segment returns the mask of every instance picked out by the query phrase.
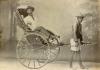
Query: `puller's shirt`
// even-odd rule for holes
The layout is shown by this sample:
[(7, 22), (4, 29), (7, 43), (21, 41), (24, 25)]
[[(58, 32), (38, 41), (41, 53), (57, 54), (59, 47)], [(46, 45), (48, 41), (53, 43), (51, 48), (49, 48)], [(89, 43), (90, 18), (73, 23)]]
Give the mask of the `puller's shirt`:
[(72, 26), (72, 30), (73, 32), (72, 33), (74, 34), (72, 34), (75, 41), (77, 41), (79, 38), (81, 42), (83, 40), (82, 35), (82, 24), (80, 23), (76, 23)]

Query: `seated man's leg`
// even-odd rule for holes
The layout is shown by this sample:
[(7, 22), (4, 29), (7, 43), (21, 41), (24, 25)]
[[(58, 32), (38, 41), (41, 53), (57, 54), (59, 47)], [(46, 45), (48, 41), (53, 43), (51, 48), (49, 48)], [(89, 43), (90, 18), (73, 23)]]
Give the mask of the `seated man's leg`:
[(41, 26), (39, 28), (38, 26), (35, 30), (35, 31), (39, 31), (40, 32), (45, 30), (45, 28)]
[[(47, 34), (46, 33), (46, 29), (44, 27), (40, 26), (41, 27), (37, 27), (35, 30), (35, 32), (36, 32), (46, 39), (48, 38)], [(42, 40), (40, 41), (44, 44), (45, 44), (47, 43)]]

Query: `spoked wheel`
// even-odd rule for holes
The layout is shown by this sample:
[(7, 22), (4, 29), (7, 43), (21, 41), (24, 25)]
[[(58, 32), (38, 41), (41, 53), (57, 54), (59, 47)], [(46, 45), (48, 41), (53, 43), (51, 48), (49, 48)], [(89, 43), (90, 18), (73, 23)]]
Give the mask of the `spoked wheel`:
[(48, 47), (46, 51), (49, 62), (51, 62), (55, 60), (59, 54), (60, 50), (60, 47), (58, 45), (59, 43), (57, 39), (56, 38), (51, 41), (49, 43)]
[(20, 40), (17, 45), (16, 51), (17, 57), (20, 63), (24, 66), (30, 69), (36, 69), (40, 68), (44, 66), (55, 59), (58, 54), (60, 49), (59, 48), (59, 47), (52, 46), (50, 43), (44, 42), (44, 40), (41, 36), (34, 34), (29, 34), (31, 35), (27, 35)]
[(46, 52), (45, 52), (47, 48), (46, 45), (47, 47), (48, 43), (44, 43), (43, 39), (39, 36), (34, 34), (30, 34), (32, 35), (28, 35), (22, 38), (23, 39), (19, 41), (17, 45), (16, 51), (17, 55), (17, 57), (20, 63), (24, 66), (30, 69), (37, 69), (42, 67), (48, 63), (48, 58)]

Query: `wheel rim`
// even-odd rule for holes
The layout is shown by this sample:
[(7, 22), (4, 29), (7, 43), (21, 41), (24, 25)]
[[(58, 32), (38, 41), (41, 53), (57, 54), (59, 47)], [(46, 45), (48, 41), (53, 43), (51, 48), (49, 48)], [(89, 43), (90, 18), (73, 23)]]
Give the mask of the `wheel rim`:
[[(18, 42), (16, 50), (18, 60), (21, 64), (30, 69), (37, 69), (42, 67), (48, 63), (48, 59), (45, 52), (46, 50), (47, 49), (43, 47), (46, 45), (43, 45), (39, 48), (37, 48), (33, 49), (32, 45), (29, 44), (25, 36), (21, 41)], [(38, 55), (38, 56), (37, 57), (37, 55)]]
[(44, 66), (50, 62), (54, 61), (58, 55), (60, 50), (60, 48), (58, 47), (53, 48), (53, 49), (49, 47), (53, 45), (49, 44), (51, 43), (47, 43), (46, 45), (39, 45), (42, 47), (35, 48), (34, 50), (33, 45), (30, 44), (26, 38), (26, 36), (22, 38), (23, 39), (19, 41), (17, 45), (16, 51), (18, 60), (21, 64), (27, 68), (32, 69), (36, 69), (40, 68)]
[[(55, 38), (54, 40), (49, 43), (48, 48), (46, 51), (47, 52), (47, 56), (49, 61), (49, 63), (55, 60), (56, 60), (56, 59), (58, 56), (60, 52), (60, 47), (56, 45), (60, 44), (59, 43), (58, 39)], [(54, 43), (55, 42), (57, 43)]]

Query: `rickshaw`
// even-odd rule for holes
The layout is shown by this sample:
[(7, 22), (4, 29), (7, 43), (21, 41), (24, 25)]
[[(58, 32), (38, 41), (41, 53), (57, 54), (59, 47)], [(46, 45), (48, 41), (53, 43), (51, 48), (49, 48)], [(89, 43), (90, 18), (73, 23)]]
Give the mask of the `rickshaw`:
[[(17, 25), (23, 29), (24, 31), (24, 36), (21, 38), (22, 39), (18, 41), (16, 48), (16, 52), (18, 61), (24, 66), (30, 69), (36, 69), (40, 68), (53, 61), (56, 59), (60, 51), (60, 47), (59, 46), (61, 45), (58, 40), (59, 36), (56, 35), (50, 31), (40, 26), (41, 27), (36, 28), (34, 31), (31, 31), (27, 25), (26, 26), (21, 16), (19, 11), (17, 9), (15, 13), (15, 14), (17, 21)], [(41, 29), (42, 28), (42, 31)]]
[[(59, 38), (61, 38), (50, 31), (42, 27), (41, 26), (36, 29), (37, 30), (31, 31), (27, 25), (26, 26), (20, 14), (19, 10), (16, 10), (15, 14), (17, 21), (17, 25), (23, 29), (24, 31), (24, 35), (21, 39), (21, 40), (18, 41), (16, 48), (16, 52), (18, 61), (24, 66), (29, 69), (37, 69), (41, 68), (47, 64), (55, 60), (59, 54), (60, 50), (60, 46), (69, 45), (70, 45), (70, 43), (66, 44), (65, 44), (61, 42), (59, 42)], [(86, 44), (92, 44), (90, 43), (83, 43)], [(40, 29), (42, 28), (43, 30)]]

